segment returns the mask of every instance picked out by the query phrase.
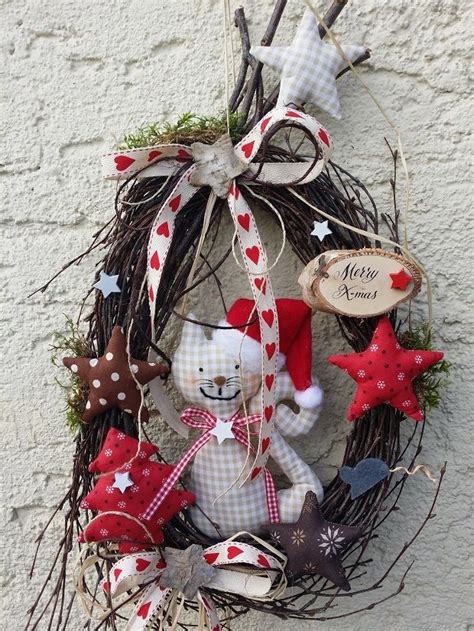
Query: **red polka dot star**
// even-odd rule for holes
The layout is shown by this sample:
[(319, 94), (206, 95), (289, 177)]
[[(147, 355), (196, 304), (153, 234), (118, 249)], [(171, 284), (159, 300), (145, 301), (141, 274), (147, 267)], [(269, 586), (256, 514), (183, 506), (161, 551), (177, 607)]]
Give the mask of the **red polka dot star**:
[(347, 372), (358, 383), (356, 393), (348, 411), (348, 419), (352, 421), (362, 416), (371, 409), (383, 403), (388, 404), (419, 422), (424, 418), (412, 384), (414, 379), (443, 358), (443, 353), (438, 351), (410, 350), (401, 347), (387, 315), (380, 319), (368, 348), (364, 352), (329, 356), (328, 361)]
[(89, 393), (82, 419), (88, 423), (96, 416), (110, 409), (117, 407), (137, 418), (140, 412), (142, 422), (148, 420), (149, 413), (144, 403), (141, 407), (142, 396), (138, 384), (145, 385), (158, 376), (168, 373), (169, 369), (166, 363), (152, 363), (128, 357), (126, 346), (126, 337), (121, 327), (115, 326), (103, 356), (98, 358), (68, 357), (63, 359), (64, 365), (81, 379), (89, 384)]

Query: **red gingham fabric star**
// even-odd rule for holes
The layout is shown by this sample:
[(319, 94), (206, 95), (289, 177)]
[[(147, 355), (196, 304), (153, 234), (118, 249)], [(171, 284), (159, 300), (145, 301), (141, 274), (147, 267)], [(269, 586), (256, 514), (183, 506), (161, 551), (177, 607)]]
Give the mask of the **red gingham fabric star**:
[[(143, 522), (143, 513), (150, 502), (174, 470), (175, 466), (151, 461), (150, 456), (158, 451), (155, 445), (145, 442), (141, 442), (111, 427), (97, 457), (88, 468), (92, 472), (101, 474), (94, 487), (82, 501), (81, 507), (98, 513), (89, 523), (79, 537), (79, 542), (119, 541), (119, 551), (123, 553), (136, 551), (148, 547), (152, 544), (161, 544), (164, 538), (162, 527), (176, 514), (195, 501), (195, 496), (189, 492), (173, 488), (151, 521)], [(116, 474), (127, 474), (131, 484), (122, 490), (116, 483)]]
[(352, 421), (362, 416), (371, 409), (385, 402), (408, 416), (418, 421), (423, 420), (423, 415), (413, 388), (412, 381), (443, 358), (443, 353), (438, 351), (408, 350), (400, 346), (389, 319), (386, 315), (379, 322), (368, 347), (364, 352), (329, 356), (328, 361), (346, 371), (358, 384), (356, 392), (348, 411), (348, 420)]

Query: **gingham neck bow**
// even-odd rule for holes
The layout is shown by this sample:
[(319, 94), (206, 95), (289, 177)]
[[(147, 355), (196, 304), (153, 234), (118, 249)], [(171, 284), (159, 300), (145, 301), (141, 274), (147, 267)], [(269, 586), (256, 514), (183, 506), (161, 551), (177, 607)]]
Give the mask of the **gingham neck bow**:
[[(208, 411), (195, 407), (188, 407), (181, 414), (181, 421), (190, 428), (201, 430), (202, 434), (186, 452), (176, 465), (174, 469), (152, 501), (144, 513), (144, 518), (149, 520), (166, 498), (169, 493), (177, 483), (188, 465), (203, 446), (213, 438), (212, 431), (216, 425), (218, 419)], [(261, 422), (262, 418), (258, 413), (244, 417), (238, 409), (229, 419), (220, 419), (232, 423), (232, 432), (236, 440), (247, 449), (254, 450), (248, 439), (247, 425)], [(265, 467), (264, 478), (269, 519), (272, 524), (280, 522), (277, 493), (271, 472)], [(267, 449), (269, 444), (268, 440)]]

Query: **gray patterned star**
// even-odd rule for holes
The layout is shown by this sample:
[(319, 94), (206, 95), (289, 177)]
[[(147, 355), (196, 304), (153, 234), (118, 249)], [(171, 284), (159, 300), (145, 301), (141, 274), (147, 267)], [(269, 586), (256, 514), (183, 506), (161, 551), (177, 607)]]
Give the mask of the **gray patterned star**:
[(270, 524), (264, 527), (276, 541), (285, 551), (288, 558), (286, 573), (291, 579), (307, 574), (317, 574), (329, 580), (339, 587), (345, 590), (351, 589), (340, 558), (341, 552), (351, 543), (360, 537), (363, 532), (358, 527), (332, 523), (325, 520), (319, 508), (316, 496), (312, 491), (308, 491), (298, 521), (294, 523)]
[(197, 544), (193, 544), (184, 550), (170, 548), (166, 548), (165, 553), (165, 558), (167, 565), (160, 577), (160, 584), (165, 587), (173, 588), (177, 589), (183, 593), (187, 599), (194, 599), (200, 587), (207, 585), (215, 576), (217, 572), (216, 568), (209, 565), (203, 557), (203, 548)]

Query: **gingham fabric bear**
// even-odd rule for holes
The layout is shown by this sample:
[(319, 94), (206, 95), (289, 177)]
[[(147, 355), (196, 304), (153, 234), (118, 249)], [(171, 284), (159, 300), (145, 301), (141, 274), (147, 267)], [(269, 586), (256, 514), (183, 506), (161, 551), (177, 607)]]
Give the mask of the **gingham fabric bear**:
[[(297, 521), (307, 490), (313, 490), (321, 501), (323, 494), (321, 482), (312, 470), (285, 441), (284, 436), (292, 437), (308, 433), (318, 417), (322, 398), (321, 389), (311, 380), (311, 311), (301, 300), (279, 299), (277, 303), (280, 337), (279, 369), (286, 365), (287, 371), (279, 371), (277, 378), (276, 428), (272, 437), (270, 455), (291, 482), (291, 488), (278, 491), (279, 520), (286, 522)], [(208, 412), (220, 422), (228, 420), (242, 408), (243, 401), (247, 401), (247, 414), (260, 414), (260, 344), (258, 320), (253, 316), (254, 322), (248, 326), (245, 335), (238, 328), (216, 329), (211, 339), (207, 339), (202, 327), (186, 321), (180, 344), (174, 357), (172, 371), (175, 384), (185, 399), (195, 407)], [(197, 507), (190, 508), (194, 523), (204, 532), (212, 536), (228, 537), (241, 530), (258, 533), (262, 525), (269, 522), (264, 476), (243, 485), (233, 484), (243, 469), (247, 474), (253, 457), (247, 458), (247, 448), (229, 433), (229, 439), (221, 441), (214, 435), (196, 454), (190, 472), (190, 487), (197, 497)], [(238, 299), (230, 310), (225, 321), (219, 324), (229, 327), (238, 326), (252, 319), (254, 304), (252, 300)], [(294, 398), (300, 407), (299, 412), (295, 412), (281, 402)], [(258, 432), (258, 423), (250, 425), (250, 431)]]

